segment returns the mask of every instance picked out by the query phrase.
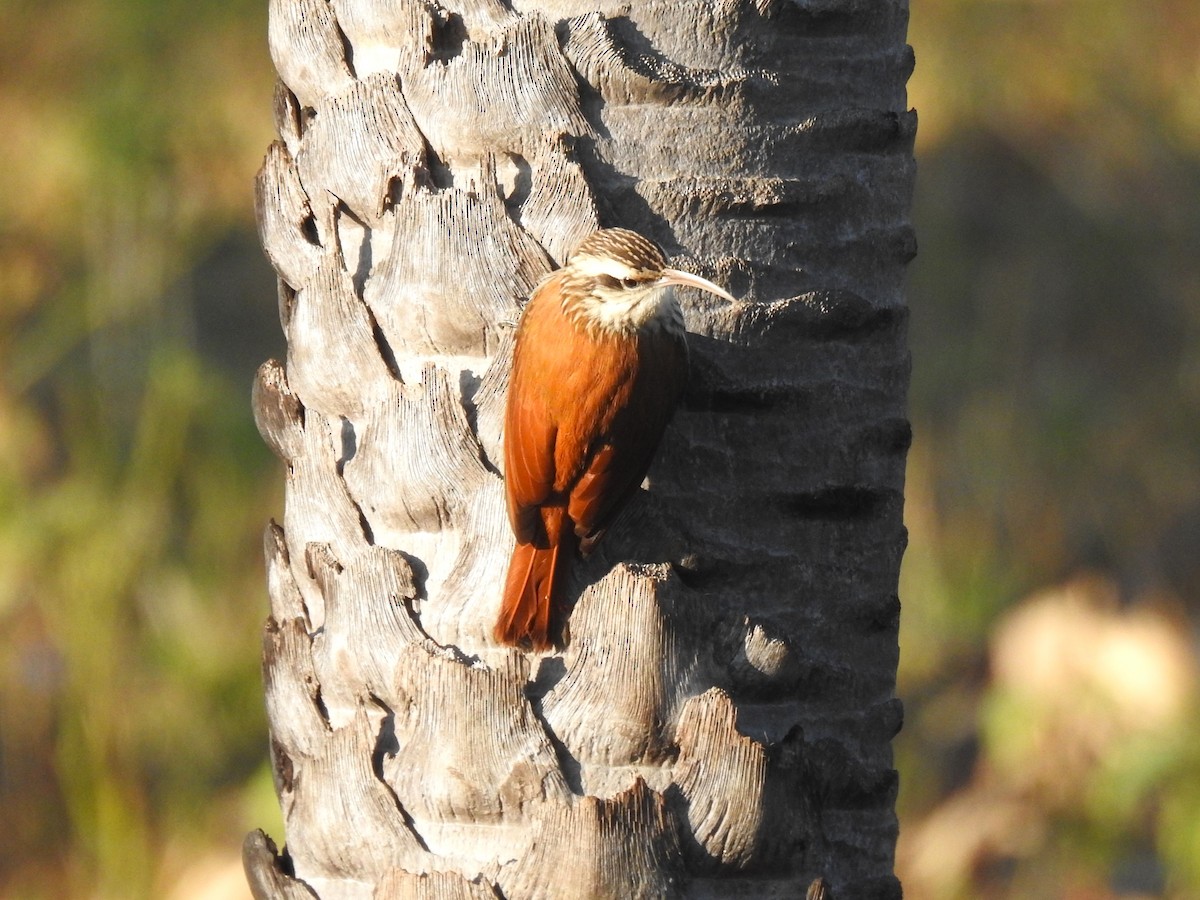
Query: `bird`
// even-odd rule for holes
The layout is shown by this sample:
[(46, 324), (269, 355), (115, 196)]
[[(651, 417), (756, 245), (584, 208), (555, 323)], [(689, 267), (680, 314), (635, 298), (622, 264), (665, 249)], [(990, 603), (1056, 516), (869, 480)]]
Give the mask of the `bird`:
[(532, 293), (518, 321), (504, 419), (504, 474), (508, 517), (516, 539), (493, 637), (498, 643), (546, 651), (555, 645), (551, 622), (558, 619), (559, 591), (574, 557), (589, 555), (644, 479), (663, 434), (687, 383), (688, 357), (683, 316), (673, 287), (692, 286), (736, 303), (735, 298), (715, 284), (696, 275), (668, 267), (664, 252), (654, 241), (626, 228), (605, 228), (583, 239), (562, 267), (545, 277)]

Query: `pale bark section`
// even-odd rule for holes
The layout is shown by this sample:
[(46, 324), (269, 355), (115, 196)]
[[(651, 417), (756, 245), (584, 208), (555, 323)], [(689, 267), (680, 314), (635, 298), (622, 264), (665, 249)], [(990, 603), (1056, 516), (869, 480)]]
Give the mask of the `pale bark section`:
[[(264, 669), (277, 787), (288, 831), (285, 859), (257, 832), (243, 851), (256, 897), (796, 897), (820, 874), (839, 896), (893, 898), (894, 784), (889, 742), (900, 722), (893, 691), (906, 420), (902, 267), (911, 254), (912, 120), (903, 99), (909, 65), (904, 1), (613, 2), (462, 0), (271, 0), (270, 46), (282, 79), (274, 107), (279, 134), (257, 179), (261, 240), (278, 273), (288, 360), (263, 365), (253, 399), (262, 435), (286, 465), (287, 508), (266, 534), (271, 614), (264, 637)], [(593, 558), (576, 566), (568, 589), (575, 601), (564, 651), (539, 657), (496, 646), (490, 637), (511, 542), (501, 480), (503, 405), (519, 303), (579, 240), (601, 224), (638, 228), (663, 243), (676, 264), (717, 280), (745, 299), (733, 307), (687, 291), (682, 298), (692, 340), (692, 388), (665, 439), (648, 494), (637, 498)]]

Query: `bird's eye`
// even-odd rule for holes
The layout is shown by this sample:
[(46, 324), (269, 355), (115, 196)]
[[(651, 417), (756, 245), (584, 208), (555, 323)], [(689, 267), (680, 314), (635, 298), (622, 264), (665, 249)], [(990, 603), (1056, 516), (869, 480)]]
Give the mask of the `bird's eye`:
[(632, 289), (637, 287), (640, 283), (635, 279), (630, 277), (622, 279), (621, 283), (624, 288), (628, 289)]

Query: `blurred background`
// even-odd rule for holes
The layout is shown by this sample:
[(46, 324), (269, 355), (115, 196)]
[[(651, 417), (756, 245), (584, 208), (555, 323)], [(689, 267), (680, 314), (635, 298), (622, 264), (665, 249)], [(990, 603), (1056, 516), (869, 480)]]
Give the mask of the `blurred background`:
[[(919, 60), (909, 99), (919, 110), (917, 221), (921, 252), (910, 272), (913, 446), (909, 466), (900, 684), (908, 715), (895, 749), (902, 776), (898, 869), (910, 898), (1200, 897), (1200, 721), (1196, 693), (1200, 566), (1200, 6), (1193, 0), (917, 0), (910, 35)], [(0, 507), (0, 896), (16, 898), (245, 898), (238, 847), (252, 826), (281, 836), (266, 760), (257, 642), (266, 608), (260, 530), (282, 507), (282, 473), (255, 433), (247, 399), (256, 364), (282, 351), (271, 273), (256, 244), (251, 182), (273, 133), (265, 0), (202, 4), (173, 0), (3, 0), (0, 7)]]

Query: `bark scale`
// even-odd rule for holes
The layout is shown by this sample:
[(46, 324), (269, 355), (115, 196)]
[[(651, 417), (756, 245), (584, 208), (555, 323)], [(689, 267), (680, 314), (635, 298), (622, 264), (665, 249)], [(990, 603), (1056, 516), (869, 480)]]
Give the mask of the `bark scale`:
[[(915, 249), (909, 217), (915, 118), (905, 104), (907, 3), (902, 0), (744, 0), (642, 3), (467, 0), (442, 6), (417, 0), (271, 0), (270, 44), (281, 78), (275, 101), (279, 133), (256, 182), (262, 243), (278, 272), (288, 359), (261, 367), (253, 401), (262, 434), (287, 466), (286, 513), (265, 533), (271, 610), (264, 637), (264, 674), (277, 786), (288, 832), (284, 857), (257, 831), (245, 844), (246, 869), (257, 897), (797, 897), (820, 875), (831, 897), (899, 897), (891, 866), (896, 830), (890, 742), (902, 719), (894, 694), (908, 373), (902, 275)], [(674, 264), (713, 279), (744, 299), (734, 306), (682, 291), (692, 356), (691, 385), (642, 492), (573, 579), (569, 640), (563, 653), (533, 656), (495, 645), (490, 637), (512, 540), (504, 515), (501, 416), (518, 304), (581, 238), (603, 224), (634, 228), (661, 242)]]

